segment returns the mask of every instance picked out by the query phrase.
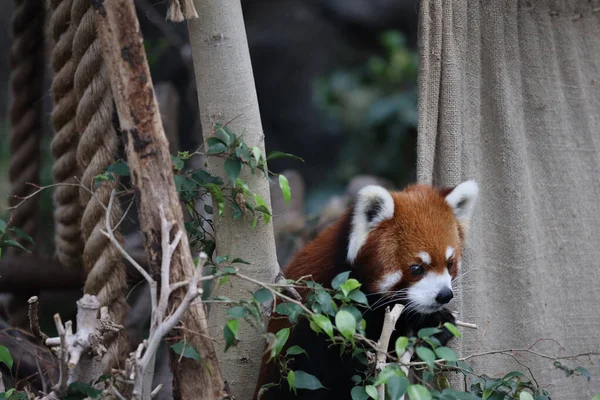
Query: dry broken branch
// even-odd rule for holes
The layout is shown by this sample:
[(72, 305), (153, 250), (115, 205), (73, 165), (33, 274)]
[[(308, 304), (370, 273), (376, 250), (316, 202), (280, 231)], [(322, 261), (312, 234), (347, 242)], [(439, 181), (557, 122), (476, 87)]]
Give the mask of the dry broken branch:
[[(160, 298), (158, 298), (157, 284), (144, 269), (131, 258), (119, 243), (110, 224), (109, 216), (113, 206), (116, 192), (112, 191), (107, 210), (106, 231), (101, 231), (121, 253), (144, 276), (150, 287), (152, 310), (151, 327), (148, 339), (138, 346), (137, 351), (130, 354), (129, 362), (130, 370), (124, 372), (128, 379), (134, 382), (133, 399), (147, 399), (153, 391), (151, 387), (157, 350), (162, 340), (179, 322), (182, 316), (196, 298), (202, 294), (202, 289), (198, 287), (199, 282), (203, 280), (202, 271), (207, 259), (205, 252), (200, 254), (194, 276), (189, 280), (170, 284), (170, 273), (174, 254), (182, 239), (182, 232), (178, 231), (174, 236), (173, 240), (170, 240), (170, 232), (176, 224), (166, 218), (163, 205), (159, 203), (158, 208), (160, 217), (162, 258), (161, 265), (161, 283)], [(167, 316), (169, 305), (169, 299), (173, 292), (187, 285), (187, 291), (183, 300), (172, 314)]]
[[(108, 312), (106, 307), (101, 308), (98, 300), (94, 295), (85, 294), (77, 303), (77, 332), (73, 333), (72, 322), (68, 320), (64, 325), (58, 313), (53, 316), (59, 337), (46, 338), (45, 344), (54, 350), (58, 358), (59, 370), (59, 380), (50, 393), (42, 399), (58, 399), (63, 397), (67, 390), (69, 382), (77, 381), (90, 382), (94, 381), (100, 376), (102, 367), (100, 357), (107, 351), (103, 343), (105, 333), (124, 328), (111, 322), (108, 318)], [(32, 327), (36, 322), (37, 313), (33, 306), (38, 300), (31, 298), (30, 303), (30, 314)], [(101, 318), (97, 319), (99, 309)]]
[[(397, 321), (405, 307), (401, 304), (395, 304), (392, 310), (390, 311), (389, 307), (386, 309), (382, 331), (379, 341), (377, 343), (376, 370), (378, 373), (386, 366), (388, 353), (389, 343)], [(385, 398), (385, 385), (382, 384), (377, 389), (380, 400)]]
[[(162, 220), (157, 209), (158, 204), (163, 204), (164, 216), (172, 225), (168, 238), (181, 232), (180, 244), (173, 250), (170, 265), (169, 280), (175, 282), (196, 280), (194, 265), (183, 221), (183, 215), (175, 185), (168, 143), (161, 121), (134, 3), (128, 0), (105, 0), (101, 2), (94, 2), (96, 9), (95, 17), (103, 55), (109, 73), (127, 159), (131, 174), (139, 215), (141, 230), (144, 234), (144, 244), (149, 262), (150, 276), (156, 277), (161, 276), (161, 265), (165, 254), (161, 253), (162, 233), (161, 225)], [(187, 329), (183, 333), (177, 332), (177, 341), (183, 336), (186, 343), (202, 355), (202, 361), (188, 358), (179, 359), (178, 355), (170, 351), (171, 365), (174, 377), (174, 398), (214, 399), (222, 397), (224, 385), (212, 342), (203, 305), (199, 303), (182, 311), (181, 322)], [(172, 293), (168, 302), (169, 309), (177, 309), (186, 299), (186, 289), (180, 288)]]

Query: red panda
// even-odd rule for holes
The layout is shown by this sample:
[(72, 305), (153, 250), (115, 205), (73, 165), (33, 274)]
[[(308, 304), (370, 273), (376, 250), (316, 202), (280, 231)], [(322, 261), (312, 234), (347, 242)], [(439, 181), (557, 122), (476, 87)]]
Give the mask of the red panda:
[[(314, 281), (330, 289), (332, 279), (341, 272), (351, 271), (350, 275), (362, 283), (361, 289), (367, 296), (370, 306), (363, 316), (367, 323), (366, 334), (369, 339), (378, 341), (386, 308), (378, 305), (390, 305), (398, 301), (406, 306), (397, 324), (390, 346), (392, 351), (397, 336), (414, 336), (420, 328), (441, 326), (445, 322), (455, 322), (451, 312), (444, 307), (453, 297), (452, 281), (459, 274), (464, 241), (479, 191), (476, 181), (466, 181), (450, 189), (440, 189), (425, 185), (412, 185), (399, 192), (391, 192), (379, 186), (369, 185), (360, 190), (353, 203), (338, 221), (326, 229), (297, 253), (284, 271), (286, 278), (295, 280), (310, 275)], [(261, 398), (266, 400), (309, 399), (347, 400), (354, 385), (351, 378), (361, 366), (353, 358), (343, 355), (321, 335), (314, 334), (306, 320), (302, 320), (292, 328), (286, 347), (297, 345), (306, 350), (309, 356), (298, 355), (288, 367), (317, 376), (325, 388), (316, 391), (298, 390), (296, 394), (288, 388), (275, 363), (268, 361), (268, 354), (264, 355), (254, 400), (265, 383), (282, 383), (265, 392)], [(272, 314), (267, 330), (272, 333), (290, 325), (286, 316)], [(443, 328), (436, 337), (444, 346), (453, 335)]]

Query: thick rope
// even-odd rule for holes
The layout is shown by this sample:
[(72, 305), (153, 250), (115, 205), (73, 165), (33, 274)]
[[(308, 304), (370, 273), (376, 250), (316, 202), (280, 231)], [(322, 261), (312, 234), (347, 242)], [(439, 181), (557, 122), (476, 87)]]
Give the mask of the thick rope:
[[(88, 274), (84, 288), (85, 293), (96, 295), (102, 306), (108, 306), (112, 321), (121, 325), (128, 310), (125, 299), (127, 288), (125, 266), (119, 252), (101, 232), (105, 227), (105, 210), (103, 206), (108, 204), (112, 190), (118, 186), (116, 181), (104, 182), (94, 190), (94, 177), (104, 172), (109, 165), (114, 162), (118, 149), (118, 139), (113, 123), (113, 100), (108, 72), (102, 57), (100, 43), (96, 33), (94, 10), (90, 0), (74, 0), (71, 14), (72, 22), (76, 29), (73, 44), (73, 59), (76, 65), (74, 85), (78, 103), (76, 113), (76, 126), (81, 135), (77, 152), (77, 161), (83, 173), (81, 183), (86, 189), (80, 189), (80, 198), (84, 209), (81, 228), (85, 242), (83, 257), (84, 268)], [(108, 352), (103, 362), (106, 368), (116, 367), (125, 350), (123, 342), (113, 341), (108, 347)], [(123, 214), (121, 207), (116, 202), (111, 211), (111, 226), (116, 227)], [(88, 190), (93, 191), (96, 198), (92, 198)]]
[[(39, 184), (40, 166), (40, 145), (42, 134), (42, 106), (44, 77), (43, 70), (44, 63), (45, 21), (45, 7), (36, 0), (15, 0), (12, 18), (12, 44), (10, 56), (11, 82), (10, 81), (11, 99), (9, 110), (9, 137), (11, 158), (9, 167), (10, 197), (10, 206), (16, 206), (22, 198), (30, 194), (36, 189), (27, 183)], [(23, 203), (12, 212), (10, 224), (21, 229), (32, 238), (36, 238), (39, 204), (38, 197), (34, 196)], [(13, 295), (5, 310), (11, 326), (29, 328), (26, 299), (33, 293), (22, 295)], [(36, 249), (26, 241), (21, 240), (23, 246)], [(14, 248), (8, 248), (9, 253), (16, 253), (20, 251)]]
[[(40, 142), (42, 134), (42, 115), (44, 48), (44, 34), (45, 8), (36, 0), (14, 0), (15, 7), (12, 19), (12, 45), (10, 57), (11, 79), (11, 101), (9, 111), (10, 129), (9, 127), (11, 156), (9, 170), (9, 179), (11, 187), (10, 205), (14, 206), (35, 189), (26, 183), (39, 183), (40, 161)], [(11, 225), (21, 229), (31, 237), (35, 236), (38, 213), (38, 200), (34, 197), (20, 205), (12, 214)]]
[[(75, 67), (72, 58), (72, 44), (75, 28), (71, 23), (71, 12), (72, 0), (50, 0), (52, 12), (50, 23), (51, 34), (54, 42), (52, 51), (51, 62), (54, 74), (51, 90), (54, 105), (51, 118), (55, 134), (51, 146), (52, 153), (55, 160), (53, 171), (53, 176), (55, 183), (76, 183), (75, 177), (80, 175), (76, 157), (77, 146), (79, 141), (77, 132), (75, 128), (75, 114), (77, 106), (77, 99), (74, 91), (73, 82)], [(81, 265), (81, 257), (83, 246), (80, 229), (81, 209), (79, 198), (79, 189), (74, 186), (56, 186), (54, 194), (56, 232), (55, 237), (57, 255), (62, 264), (66, 266), (77, 267)]]

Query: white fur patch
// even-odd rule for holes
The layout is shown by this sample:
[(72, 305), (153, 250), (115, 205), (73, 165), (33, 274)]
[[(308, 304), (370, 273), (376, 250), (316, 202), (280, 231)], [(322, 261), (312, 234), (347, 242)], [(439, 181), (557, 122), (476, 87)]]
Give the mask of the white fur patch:
[(454, 247), (450, 246), (446, 249), (445, 258), (446, 256), (446, 260), (450, 259), (454, 253), (455, 250)]
[(399, 271), (396, 272), (390, 273), (385, 275), (383, 279), (380, 281), (379, 288), (381, 292), (385, 292), (388, 291), (402, 280), (402, 273)]
[(452, 289), (451, 283), (452, 281), (451, 276), (446, 269), (442, 274), (429, 273), (418, 282), (409, 288), (408, 293), (408, 299), (418, 313), (430, 313), (439, 310), (440, 307), (436, 300), (437, 296), (442, 289), (447, 288)]
[(423, 263), (428, 265), (431, 264), (431, 259), (430, 255), (426, 252), (419, 252), (417, 255), (418, 259), (419, 257)]
[[(364, 187), (358, 192), (352, 218), (347, 257), (347, 260), (352, 264), (355, 260), (360, 250), (366, 241), (370, 231), (383, 221), (392, 218), (394, 211), (394, 202), (390, 193), (382, 187), (374, 185), (370, 185)], [(367, 214), (369, 208), (375, 201), (380, 203), (378, 211), (369, 221)]]
[(467, 228), (472, 216), (475, 204), (479, 194), (478, 184), (473, 179), (459, 184), (446, 196), (446, 202), (451, 206), (458, 221), (463, 227)]

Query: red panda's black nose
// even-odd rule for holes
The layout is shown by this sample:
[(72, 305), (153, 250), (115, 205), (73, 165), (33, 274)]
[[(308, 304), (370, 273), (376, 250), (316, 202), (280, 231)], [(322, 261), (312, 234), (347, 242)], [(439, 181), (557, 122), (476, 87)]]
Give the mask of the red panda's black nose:
[(441, 304), (447, 304), (453, 297), (453, 292), (450, 288), (445, 288), (440, 291), (436, 297), (436, 301)]

